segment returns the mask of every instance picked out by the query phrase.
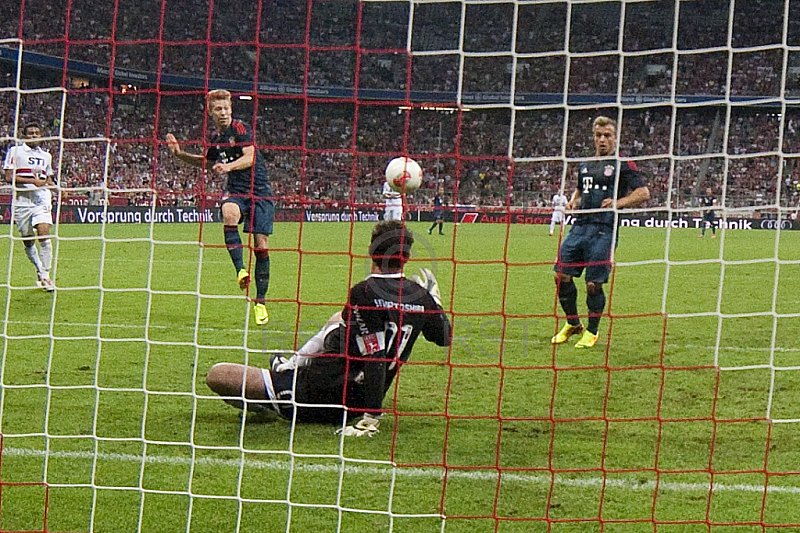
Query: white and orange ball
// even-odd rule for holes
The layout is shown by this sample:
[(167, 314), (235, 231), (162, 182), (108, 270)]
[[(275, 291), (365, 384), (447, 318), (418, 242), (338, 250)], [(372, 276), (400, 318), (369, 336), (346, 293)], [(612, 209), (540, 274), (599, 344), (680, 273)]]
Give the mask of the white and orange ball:
[(386, 180), (390, 187), (397, 192), (408, 193), (414, 191), (420, 187), (422, 183), (423, 173), (422, 169), (418, 163), (412, 159), (407, 157), (398, 157), (391, 160), (388, 164), (385, 171)]

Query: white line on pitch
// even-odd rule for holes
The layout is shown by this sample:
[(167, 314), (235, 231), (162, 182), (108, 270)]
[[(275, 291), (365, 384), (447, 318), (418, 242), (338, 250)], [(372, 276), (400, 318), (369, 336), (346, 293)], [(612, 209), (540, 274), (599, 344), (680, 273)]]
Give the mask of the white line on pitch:
[[(723, 351), (742, 352), (766, 352), (768, 353), (772, 351), (769, 347), (753, 347), (731, 346), (726, 346), (720, 345), (719, 349)], [(667, 344), (666, 347), (671, 348), (682, 348), (694, 350), (714, 350), (716, 346), (710, 345), (706, 346), (687, 344), (683, 345), (673, 344)], [(800, 351), (800, 348), (793, 348), (775, 347), (773, 351), (782, 353), (789, 352), (796, 352)]]
[[(180, 466), (197, 465), (228, 468), (252, 468), (266, 470), (339, 473), (341, 466), (332, 464), (291, 464), (288, 458), (284, 460), (221, 459), (205, 457), (192, 459), (187, 457), (173, 456), (148, 455), (143, 458), (146, 463)], [(634, 479), (622, 479), (611, 477), (572, 478), (564, 474), (552, 476), (533, 473), (503, 472), (502, 480), (537, 485), (549, 485), (553, 483), (564, 486), (587, 487), (607, 486), (634, 491), (654, 491), (655, 481), (640, 482)], [(45, 451), (23, 448), (5, 447), (2, 452), (4, 456), (33, 457), (89, 460), (125, 462), (140, 463), (143, 459), (141, 455), (112, 453), (98, 453), (75, 451), (51, 451), (48, 455)], [(443, 479), (443, 468), (427, 468), (397, 467), (394, 472), (400, 477)], [(679, 492), (709, 492), (709, 484), (660, 481), (659, 490)], [(363, 463), (346, 462), (346, 472), (367, 475), (384, 475), (389, 473), (391, 466), (388, 462), (385, 467), (368, 466)], [(713, 488), (714, 492), (748, 492), (763, 493), (765, 489), (763, 485), (715, 483)], [(486, 480), (493, 481), (497, 479), (497, 473), (488, 471), (474, 471), (450, 470), (447, 476), (481, 481)], [(766, 486), (767, 493), (800, 494), (800, 486)], [(330, 456), (323, 459), (338, 460), (338, 456)], [(299, 455), (300, 460), (307, 459)]]
[[(73, 327), (98, 328), (98, 323), (78, 323), (54, 321), (52, 325), (60, 327)], [(177, 329), (187, 329), (194, 330), (195, 328), (190, 325), (181, 326), (176, 324), (168, 326), (150, 324), (147, 329), (154, 330), (168, 330), (173, 331)], [(135, 325), (129, 324), (114, 324), (102, 322), (99, 327), (104, 328), (133, 329), (141, 329), (145, 326), (142, 324)], [(223, 328), (201, 327), (198, 331), (218, 332), (221, 330), (229, 332), (242, 333), (246, 330), (242, 328)], [(8, 324), (22, 325), (49, 326), (51, 322), (35, 321), (20, 321), (8, 320)], [(259, 331), (270, 333), (285, 333), (285, 330), (275, 329), (259, 329)], [(319, 330), (309, 331), (300, 330), (300, 335), (311, 335), (316, 334)], [(325, 323), (320, 321), (320, 327)], [(255, 331), (251, 327), (250, 332)]]

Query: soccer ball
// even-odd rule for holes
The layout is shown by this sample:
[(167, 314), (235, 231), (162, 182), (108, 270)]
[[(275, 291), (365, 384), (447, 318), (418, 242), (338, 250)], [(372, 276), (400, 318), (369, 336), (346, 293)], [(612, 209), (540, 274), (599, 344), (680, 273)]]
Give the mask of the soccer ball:
[(385, 171), (386, 180), (391, 188), (398, 192), (408, 193), (417, 189), (421, 186), (423, 173), (419, 164), (411, 158), (403, 157), (398, 157), (391, 160), (388, 164)]

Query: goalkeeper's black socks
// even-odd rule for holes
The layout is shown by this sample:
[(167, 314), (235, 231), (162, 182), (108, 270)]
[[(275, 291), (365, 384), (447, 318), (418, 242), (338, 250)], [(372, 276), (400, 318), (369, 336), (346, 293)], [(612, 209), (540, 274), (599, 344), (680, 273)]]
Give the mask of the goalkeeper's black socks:
[(226, 246), (237, 272), (244, 268), (243, 258), (242, 243), (238, 228), (238, 226), (232, 225), (224, 225), (224, 238)]
[(438, 224), (439, 228), (439, 234), (442, 235), (443, 235), (443, 223), (441, 222)]
[(256, 258), (255, 265), (256, 298), (260, 301), (264, 300), (269, 287), (270, 271), (270, 264), (269, 251), (257, 249), (255, 253)]
[(600, 320), (606, 304), (606, 297), (602, 289), (598, 289), (594, 294), (587, 294), (586, 301), (589, 313), (587, 328), (592, 334), (597, 335), (598, 333)]
[(580, 324), (577, 307), (577, 289), (575, 284), (572, 280), (568, 282), (561, 281), (559, 284), (558, 293), (559, 300), (567, 318), (568, 323), (574, 326)]

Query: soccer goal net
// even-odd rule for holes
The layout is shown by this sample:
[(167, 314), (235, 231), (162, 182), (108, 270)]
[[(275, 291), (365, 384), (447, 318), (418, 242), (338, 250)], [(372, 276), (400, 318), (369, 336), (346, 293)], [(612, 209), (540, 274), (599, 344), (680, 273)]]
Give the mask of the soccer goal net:
[[(0, 133), (5, 154), (0, 271), (3, 316), (0, 367), (0, 532), (373, 531), (413, 532), (728, 532), (800, 529), (800, 313), (800, 219), (800, 0), (609, 1), (261, 0), (114, 0), (21, 1), (0, 19)], [(371, 438), (337, 435), (335, 425), (294, 423), (269, 413), (243, 413), (228, 405), (205, 384), (208, 370), (221, 361), (267, 368), (274, 354), (293, 354), (346, 302), (349, 288), (370, 274), (370, 231), (387, 209), (382, 192), (386, 162), (404, 154), (424, 168), (423, 187), (402, 197), (402, 218), (416, 239), (405, 274), (434, 270), (453, 330), (451, 346), (442, 349), (420, 337), (385, 394), (380, 431)], [(552, 268), (578, 212), (549, 227), (555, 196), (581, 186), (580, 163), (597, 160), (592, 122), (600, 115), (616, 121), (614, 155), (639, 170), (651, 195), (644, 205), (612, 210), (617, 230), (597, 342), (589, 349), (551, 342), (565, 323)], [(232, 138), (212, 146), (215, 124), (205, 97), (214, 88), (232, 92), (232, 115), (252, 137), (270, 177), (275, 213), (269, 244), (268, 325), (255, 324), (256, 283), (240, 291), (223, 228), (226, 175), (187, 164), (170, 152), (170, 134), (187, 154), (219, 153)], [(244, 265), (256, 277), (258, 245), (240, 224)], [(37, 208), (34, 189), (52, 191), (52, 219), (24, 217)], [(587, 285), (576, 277), (578, 312), (587, 323)]]

